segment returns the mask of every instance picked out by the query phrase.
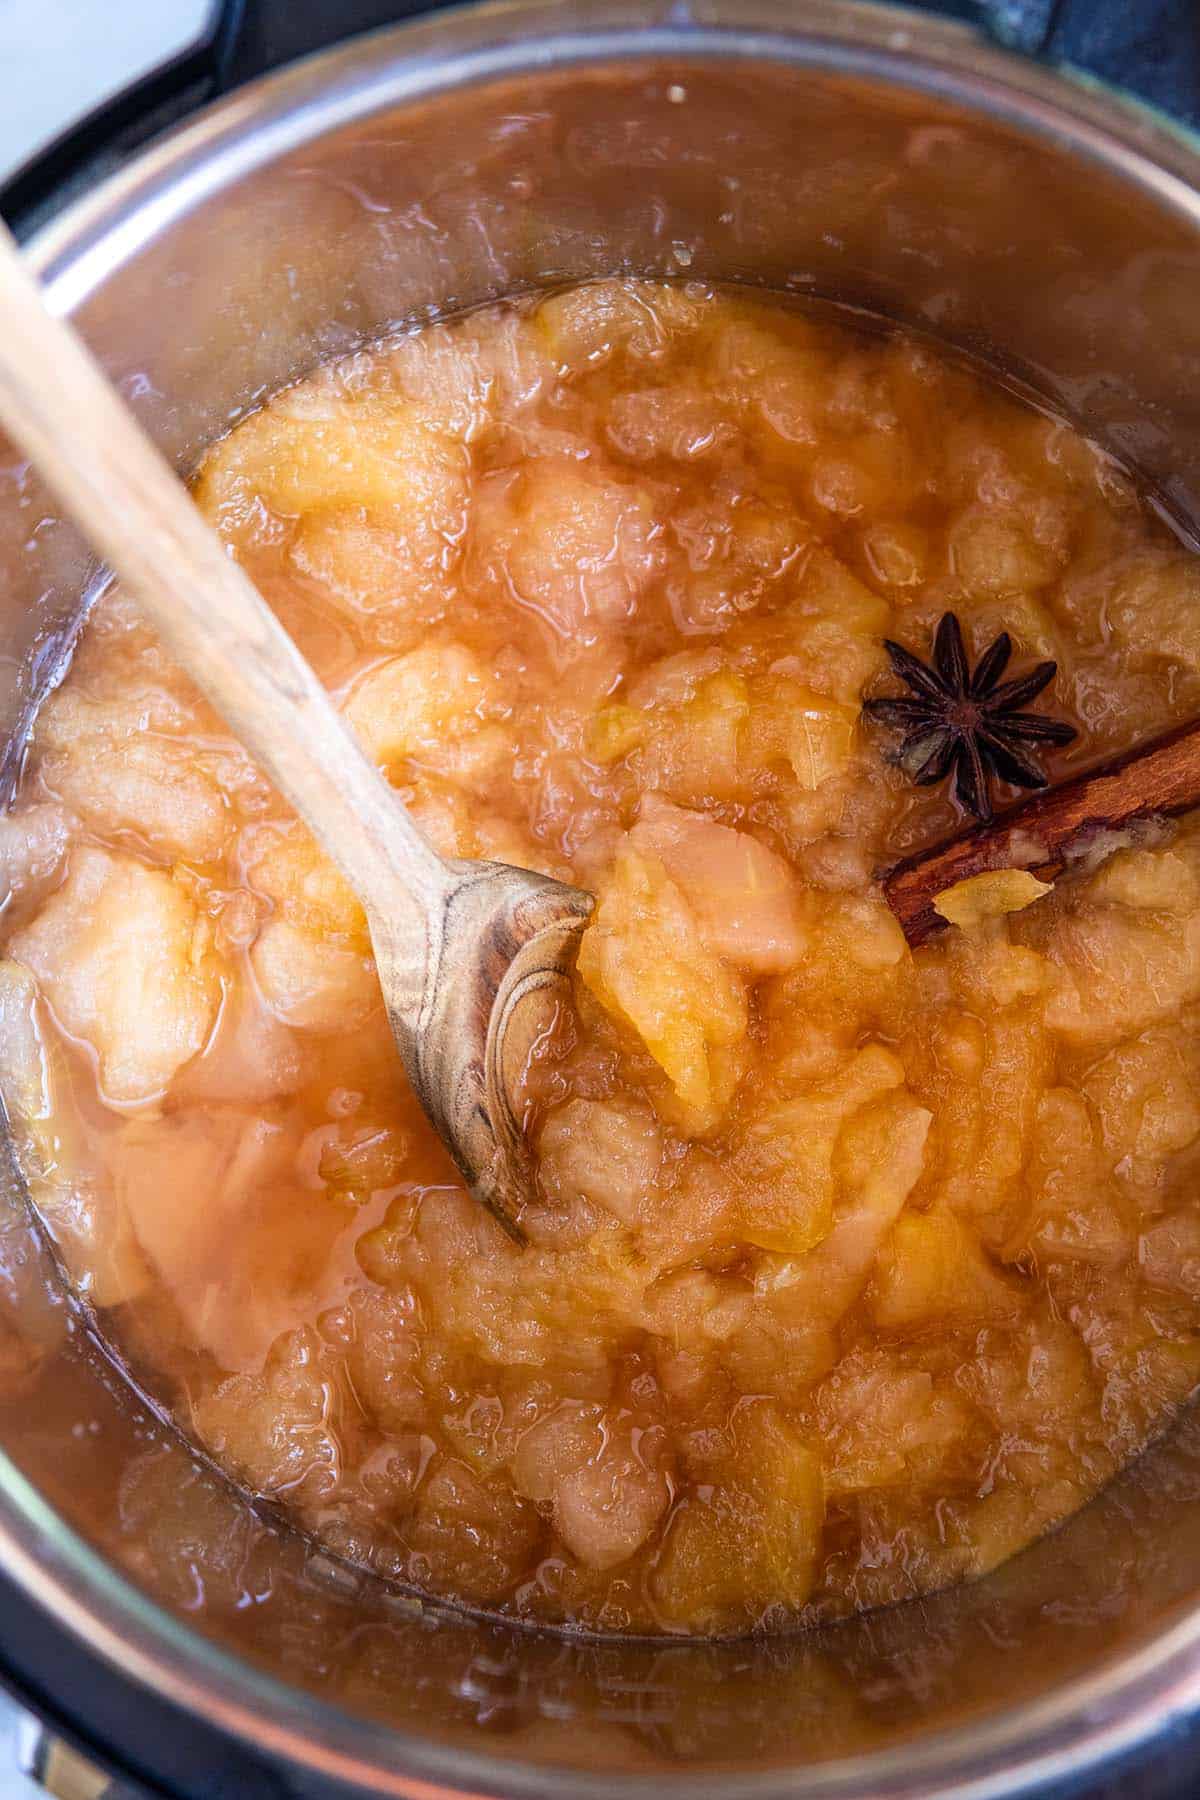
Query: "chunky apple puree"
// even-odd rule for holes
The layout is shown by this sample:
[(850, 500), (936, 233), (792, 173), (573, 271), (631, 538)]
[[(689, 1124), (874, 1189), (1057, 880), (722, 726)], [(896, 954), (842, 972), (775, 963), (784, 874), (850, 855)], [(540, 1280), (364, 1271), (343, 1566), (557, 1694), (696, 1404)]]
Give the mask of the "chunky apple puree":
[(360, 906), (118, 590), (95, 605), (65, 680), (41, 708), (16, 806), (0, 826), (8, 904), (0, 1002), (6, 1095), (39, 1211), (103, 1329), (220, 1464), (345, 1556), (471, 1605), (606, 1631), (734, 1631), (876, 1607), (988, 1569), (1079, 1506), (1158, 1431), (1200, 1379), (1200, 833), (1191, 823), (1122, 846), (1042, 899), (1021, 880), (950, 898), (959, 924), (914, 957), (878, 892), (879, 869), (959, 822), (946, 791), (914, 788), (861, 701), (895, 689), (881, 641), (895, 636), (924, 658), (942, 612), (958, 613), (973, 657), (1008, 629), (1015, 672), (1056, 657), (1058, 681), (1037, 704), (1079, 727), (1054, 777), (1200, 710), (1200, 572), (1114, 465), (1077, 435), (927, 346), (765, 300), (614, 281), (433, 325), (318, 372), (248, 417), (206, 457), (195, 497), (315, 665), (365, 746), (444, 852), (525, 864), (592, 888), (599, 902), (580, 955), (576, 1019), (529, 1074), (538, 1173), (519, 1249), (469, 1197), (407, 1091), (382, 1011)]

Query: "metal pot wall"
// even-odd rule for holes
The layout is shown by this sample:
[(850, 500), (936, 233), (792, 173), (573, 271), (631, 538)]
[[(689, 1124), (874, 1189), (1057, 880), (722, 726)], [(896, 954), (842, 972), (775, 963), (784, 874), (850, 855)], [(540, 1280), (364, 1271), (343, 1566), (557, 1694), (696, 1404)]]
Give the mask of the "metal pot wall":
[[(1200, 519), (1200, 148), (1148, 113), (988, 49), (967, 29), (881, 6), (766, 0), (676, 0), (667, 8), (606, 0), (588, 5), (497, 4), (370, 37), (238, 93), (149, 151), (35, 238), (29, 250), (57, 309), (73, 316), (159, 439), (183, 467), (261, 393), (392, 323), (535, 285), (618, 271), (814, 291), (899, 316), (1004, 364), (1135, 463), (1184, 525)], [(345, 1784), (389, 1794), (713, 1796), (986, 1796), (1077, 1790), (1117, 1776), (1125, 1758), (1160, 1769), (1200, 1706), (1200, 1424), (1190, 1417), (1068, 1527), (977, 1585), (806, 1638), (717, 1646), (592, 1645), (474, 1623), (355, 1584), (205, 1475), (106, 1366), (56, 1287), (11, 1169), (0, 1224), (0, 1658), (30, 1697), (99, 1753), (169, 1792), (314, 1793)], [(93, 572), (84, 549), (12, 454), (0, 451), (0, 725), (16, 751), (30, 706), (58, 670)]]

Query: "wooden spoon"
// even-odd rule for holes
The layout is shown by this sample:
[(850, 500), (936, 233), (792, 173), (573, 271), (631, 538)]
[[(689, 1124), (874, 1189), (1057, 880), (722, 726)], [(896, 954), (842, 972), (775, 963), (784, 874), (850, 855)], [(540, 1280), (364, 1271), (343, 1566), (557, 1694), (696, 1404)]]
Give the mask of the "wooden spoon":
[(590, 895), (535, 873), (501, 864), (446, 861), (434, 851), (340, 718), (317, 678), (262, 598), (193, 505), (186, 488), (142, 430), (71, 327), (51, 317), (8, 232), (0, 224), (0, 420), (155, 625), (168, 646), (314, 834), (363, 902), (392, 1030), (414, 1090), (472, 1189), (518, 1242), (524, 1241), (518, 1221), (529, 1172), (515, 1093), (533, 1043), (552, 1017), (592, 903)]

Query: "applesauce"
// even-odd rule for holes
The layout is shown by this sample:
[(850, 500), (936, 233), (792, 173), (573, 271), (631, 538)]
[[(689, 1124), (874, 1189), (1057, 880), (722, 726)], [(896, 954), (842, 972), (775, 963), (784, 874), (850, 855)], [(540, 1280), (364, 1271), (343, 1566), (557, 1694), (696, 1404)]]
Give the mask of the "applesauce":
[(430, 325), (315, 373), (239, 424), (204, 460), (195, 497), (332, 691), (353, 729), (441, 851), (534, 867), (595, 892), (570, 1019), (530, 1068), (525, 1099), (538, 1171), (516, 1246), (468, 1194), (407, 1089), (381, 1003), (357, 901), (116, 588), (94, 603), (64, 679), (39, 711), (18, 796), (0, 831), (7, 902), (0, 998), (2, 1088), (33, 1198), (73, 1285), (126, 1362), (218, 1464), (342, 1557), (467, 1606), (600, 1632), (736, 1632), (840, 1616), (983, 1573), (1079, 1507), (1166, 1424), (1200, 1379), (1200, 830), (1191, 821), (1112, 844), (1042, 898), (1000, 878), (947, 906), (960, 923), (914, 955), (879, 893), (881, 870), (962, 823), (946, 786), (918, 789), (862, 701), (896, 691), (883, 639), (927, 657), (938, 618), (953, 609), (975, 660), (1007, 630), (1016, 673), (1052, 657), (1058, 678), (1037, 706), (1079, 732), (1046, 760), (1054, 779), (1200, 711), (1200, 569), (1099, 449), (928, 344), (762, 298), (628, 281), (599, 283)]

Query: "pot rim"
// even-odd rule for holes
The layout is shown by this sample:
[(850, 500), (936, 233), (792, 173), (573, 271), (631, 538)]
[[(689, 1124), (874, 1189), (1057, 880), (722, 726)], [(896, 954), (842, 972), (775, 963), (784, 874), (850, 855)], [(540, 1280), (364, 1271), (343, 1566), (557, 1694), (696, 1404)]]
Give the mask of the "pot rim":
[[(868, 79), (966, 107), (1093, 162), (1200, 231), (1200, 140), (1162, 115), (1071, 69), (1052, 72), (988, 44), (973, 28), (867, 0), (655, 0), (650, 12), (636, 0), (492, 0), (359, 37), (252, 83), (172, 130), (33, 235), (25, 250), (55, 312), (69, 314), (155, 236), (208, 198), (314, 138), (395, 105), (522, 73), (640, 61), (755, 60)], [(0, 1449), (0, 1567), (59, 1624), (123, 1675), (245, 1744), (321, 1776), (412, 1800), (435, 1800), (449, 1792), (511, 1796), (513, 1800), (609, 1800), (610, 1777), (537, 1762), (502, 1761), (354, 1715), (244, 1662), (153, 1602), (76, 1534)], [(864, 1795), (991, 1800), (1090, 1772), (1131, 1753), (1200, 1710), (1200, 1604), (1166, 1629), (1062, 1687), (984, 1721), (968, 1721), (915, 1743), (791, 1771), (621, 1773), (622, 1789), (638, 1800), (686, 1788), (691, 1800), (847, 1800)]]

